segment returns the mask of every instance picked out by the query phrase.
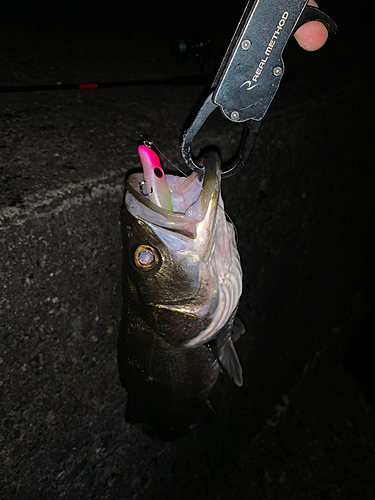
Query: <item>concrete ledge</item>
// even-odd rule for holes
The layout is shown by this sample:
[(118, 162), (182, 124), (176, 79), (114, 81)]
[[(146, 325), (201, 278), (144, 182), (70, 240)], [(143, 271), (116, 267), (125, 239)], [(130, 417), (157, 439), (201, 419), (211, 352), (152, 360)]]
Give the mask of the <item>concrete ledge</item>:
[[(374, 451), (364, 443), (363, 425), (373, 437), (375, 424), (371, 406), (341, 364), (344, 352), (366, 313), (372, 307), (374, 272), (374, 244), (369, 234), (374, 226), (374, 172), (371, 158), (372, 130), (368, 125), (367, 99), (361, 85), (330, 81), (315, 88), (308, 72), (287, 81), (263, 124), (251, 161), (239, 175), (222, 183), (226, 208), (237, 227), (246, 287), (238, 310), (248, 332), (237, 344), (244, 368), (246, 396), (221, 379), (211, 398), (219, 414), (216, 426), (200, 426), (175, 444), (156, 443), (123, 421), (126, 396), (117, 379), (116, 338), (122, 303), (120, 284), (121, 261), (120, 212), (126, 170), (136, 164), (136, 145), (140, 133), (155, 141), (166, 157), (178, 164), (180, 139), (184, 122), (203, 89), (198, 87), (110, 89), (106, 91), (1, 95), (5, 111), (1, 119), (5, 132), (1, 138), (0, 251), (0, 356), (1, 390), (0, 449), (2, 498), (143, 499), (233, 498), (248, 491), (256, 498), (275, 498), (281, 491), (290, 498), (323, 498), (326, 491), (337, 499), (327, 485), (349, 483), (353, 475), (364, 499), (373, 489), (359, 462), (352, 463), (351, 452), (360, 435), (362, 455), (369, 461)], [(225, 159), (235, 152), (239, 127), (223, 122), (219, 115), (214, 116), (194, 146), (218, 145)], [(348, 414), (353, 428), (326, 456), (327, 421), (343, 430)], [(288, 439), (300, 423), (312, 430), (283, 455), (274, 456), (276, 440)], [(302, 470), (298, 468), (298, 447), (308, 441), (319, 464), (310, 477), (307, 457)], [(346, 461), (334, 479), (319, 474), (340, 451)], [(310, 415), (319, 412), (319, 402), (309, 408), (312, 397), (325, 406), (330, 418)], [(336, 399), (343, 410), (336, 413), (327, 400)], [(328, 377), (331, 381), (327, 393), (317, 391)], [(252, 457), (259, 457), (260, 463), (254, 473)], [(342, 389), (341, 382), (348, 391), (348, 408)], [(280, 456), (291, 467), (280, 466)], [(239, 459), (246, 473), (236, 468)]]

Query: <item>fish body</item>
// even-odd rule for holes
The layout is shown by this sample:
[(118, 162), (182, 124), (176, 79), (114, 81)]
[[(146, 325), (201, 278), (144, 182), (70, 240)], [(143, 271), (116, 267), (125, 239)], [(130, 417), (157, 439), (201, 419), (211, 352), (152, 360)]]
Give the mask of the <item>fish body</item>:
[(189, 428), (207, 402), (222, 367), (231, 375), (237, 385), (242, 385), (242, 370), (233, 343), (233, 329), (238, 303), (242, 290), (242, 273), (232, 225), (226, 218), (220, 193), (221, 177), (220, 159), (216, 153), (211, 152), (204, 156), (205, 176), (200, 182), (195, 173), (186, 178), (166, 175), (174, 211), (157, 206), (139, 191), (139, 186), (142, 182), (142, 174), (132, 174), (128, 179), (124, 205), (122, 210), (123, 272), (122, 279), (124, 306), (118, 341), (118, 355), (120, 379), (128, 394), (126, 418), (129, 423), (141, 422), (156, 438), (168, 441), (182, 436)]

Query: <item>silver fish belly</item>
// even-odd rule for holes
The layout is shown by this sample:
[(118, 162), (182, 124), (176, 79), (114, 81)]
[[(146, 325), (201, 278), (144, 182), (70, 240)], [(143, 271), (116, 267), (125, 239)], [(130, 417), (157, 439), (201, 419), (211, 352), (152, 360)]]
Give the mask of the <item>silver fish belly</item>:
[(238, 386), (242, 385), (242, 369), (232, 341), (242, 333), (242, 327), (237, 327), (237, 333), (233, 336), (233, 326), (242, 289), (242, 272), (232, 224), (227, 221), (220, 192), (221, 178), (220, 160), (216, 153), (211, 152), (204, 156), (205, 175), (200, 183), (194, 173), (187, 179), (175, 176), (166, 176), (172, 196), (174, 212), (170, 212), (150, 202), (139, 190), (140, 174), (132, 174), (128, 179), (122, 218), (123, 254), (123, 274), (122, 279), (124, 306), (118, 341), (118, 356), (120, 379), (128, 394), (126, 419), (130, 423), (140, 422), (156, 437), (163, 440), (173, 440), (183, 435), (205, 405), (223, 366)]

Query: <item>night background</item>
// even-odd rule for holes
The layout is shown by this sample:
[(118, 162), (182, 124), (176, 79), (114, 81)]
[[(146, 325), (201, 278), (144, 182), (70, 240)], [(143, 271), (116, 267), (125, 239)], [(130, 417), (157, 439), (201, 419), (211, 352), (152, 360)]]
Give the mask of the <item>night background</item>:
[[(247, 330), (236, 346), (243, 366), (245, 395), (221, 376), (210, 398), (218, 414), (216, 422), (202, 423), (177, 442), (161, 443), (146, 436), (138, 427), (125, 423), (126, 391), (119, 385), (116, 344), (122, 305), (120, 214), (127, 170), (139, 166), (137, 147), (142, 135), (155, 143), (169, 161), (183, 167), (180, 149), (181, 137), (191, 115), (207, 92), (246, 3), (242, 0), (177, 3), (141, 2), (110, 2), (35, 2), (0, 6), (0, 499), (212, 499), (371, 500), (375, 498), (374, 284), (374, 238), (373, 97), (374, 73), (368, 55), (366, 15), (349, 2), (322, 1), (318, 6), (336, 21), (340, 30), (317, 53), (306, 53), (291, 39), (284, 53), (286, 69), (280, 89), (267, 114), (248, 164), (234, 177), (223, 180), (222, 189), (227, 212), (236, 225), (244, 276), (244, 289), (238, 313)], [(242, 129), (215, 112), (194, 142), (194, 154), (209, 145), (218, 148), (225, 162), (235, 155)], [(206, 49), (197, 59), (193, 52), (182, 59), (176, 52), (176, 40), (202, 41)], [(79, 84), (98, 83), (98, 89), (79, 90)]]

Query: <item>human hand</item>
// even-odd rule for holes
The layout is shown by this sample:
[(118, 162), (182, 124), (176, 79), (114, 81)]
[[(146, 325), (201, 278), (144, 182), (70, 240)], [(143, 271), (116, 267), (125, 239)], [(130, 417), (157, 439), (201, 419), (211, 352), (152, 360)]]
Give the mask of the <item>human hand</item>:
[[(312, 21), (305, 24), (298, 29), (294, 35), (296, 40), (300, 46), (304, 49), (308, 51), (313, 51), (317, 50), (322, 47), (325, 43), (328, 37), (328, 32), (325, 26), (320, 22), (316, 21)], [(313, 0), (309, 0), (307, 4), (318, 8), (317, 3)]]

